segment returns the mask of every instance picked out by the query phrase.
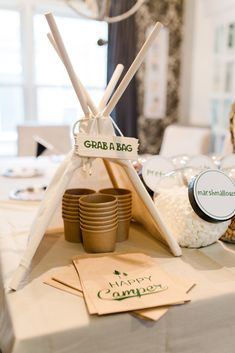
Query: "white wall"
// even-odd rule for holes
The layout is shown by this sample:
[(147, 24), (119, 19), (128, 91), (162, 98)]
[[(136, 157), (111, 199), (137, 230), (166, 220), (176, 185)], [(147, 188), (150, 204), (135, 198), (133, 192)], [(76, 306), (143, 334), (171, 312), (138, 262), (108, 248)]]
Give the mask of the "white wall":
[(185, 0), (184, 24), (183, 31), (183, 46), (182, 55), (181, 78), (181, 90), (180, 95), (181, 99), (180, 112), (180, 121), (183, 123), (187, 123), (197, 125), (210, 125), (209, 102), (211, 80), (213, 36), (213, 24), (211, 16), (209, 16), (205, 4), (208, 0)]
[[(182, 54), (181, 78), (180, 99), (181, 97), (180, 108), (180, 122), (198, 125), (211, 125), (210, 116), (211, 116), (210, 107), (210, 99), (214, 93), (212, 87), (212, 70), (216, 71), (216, 65), (214, 61), (215, 56), (213, 52), (214, 38), (213, 38), (215, 27), (221, 24), (227, 24), (235, 21), (235, 0), (184, 0), (184, 8), (183, 47)], [(234, 90), (230, 96), (233, 101), (235, 98), (235, 76), (234, 79)], [(233, 51), (233, 60), (235, 60), (235, 55)], [(223, 119), (221, 112), (221, 120)]]

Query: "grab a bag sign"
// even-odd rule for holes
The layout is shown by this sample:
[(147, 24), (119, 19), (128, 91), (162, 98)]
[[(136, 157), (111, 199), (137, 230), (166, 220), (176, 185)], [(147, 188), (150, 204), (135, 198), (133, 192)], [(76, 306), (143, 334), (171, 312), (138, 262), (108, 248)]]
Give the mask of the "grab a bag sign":
[(112, 136), (92, 135), (83, 133), (79, 133), (76, 137), (75, 149), (76, 153), (80, 156), (89, 157), (112, 158), (134, 160), (138, 158), (138, 139), (133, 138), (116, 136)]

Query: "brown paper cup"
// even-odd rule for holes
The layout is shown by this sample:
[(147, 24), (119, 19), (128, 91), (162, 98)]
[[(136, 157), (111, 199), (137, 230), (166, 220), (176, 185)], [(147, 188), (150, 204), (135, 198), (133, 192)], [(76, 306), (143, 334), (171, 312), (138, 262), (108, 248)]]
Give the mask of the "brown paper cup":
[(98, 221), (99, 220), (92, 220), (94, 221), (88, 220), (87, 220), (81, 217), (80, 220), (81, 224), (85, 226), (99, 227), (101, 226), (103, 227), (112, 225), (117, 223), (118, 219), (117, 217), (113, 217), (113, 218), (107, 221), (102, 219)]
[(107, 189), (103, 189), (99, 190), (99, 193), (110, 195), (114, 195), (115, 196), (119, 199), (128, 199), (132, 197), (132, 194), (130, 190), (122, 188), (105, 188)]
[(67, 197), (63, 195), (62, 199), (62, 203), (77, 204), (75, 203), (79, 202), (79, 199), (81, 196), (74, 198)]
[(79, 199), (75, 201), (71, 201), (71, 202), (66, 200), (62, 200), (62, 207), (69, 207), (78, 208), (79, 206)]
[(81, 212), (85, 213), (89, 212), (87, 213), (97, 213), (97, 214), (109, 212), (116, 212), (117, 208), (117, 203), (116, 205), (99, 208), (91, 207), (87, 207), (83, 205), (80, 204), (80, 205), (79, 209), (80, 207)]
[(62, 209), (62, 214), (74, 216), (79, 216), (79, 210), (72, 210), (66, 209)]
[(113, 227), (115, 228), (106, 231), (96, 232), (94, 232), (90, 230), (82, 229), (83, 245), (86, 252), (90, 253), (94, 253), (111, 252), (115, 250), (116, 237), (116, 233), (117, 227)]
[(117, 211), (118, 216), (119, 215), (130, 214), (131, 213), (132, 215), (132, 210), (133, 209), (129, 208), (125, 210), (121, 209)]
[(132, 219), (132, 213), (130, 213), (128, 214), (118, 215), (118, 221), (129, 220), (127, 219)]
[(118, 206), (118, 212), (127, 212), (132, 211), (132, 206), (128, 206), (122, 207), (123, 206)]
[(79, 219), (79, 201), (80, 197), (86, 195), (95, 193), (95, 190), (84, 188), (78, 188), (74, 189), (67, 189), (64, 194), (63, 196), (62, 205), (62, 218), (70, 220), (75, 219), (73, 220)]
[(77, 216), (70, 216), (62, 214), (62, 218), (68, 220), (76, 222), (79, 222), (80, 220), (81, 219)]
[(89, 215), (83, 215), (79, 217), (81, 217), (87, 221), (93, 221), (91, 222), (96, 221), (98, 222), (103, 221), (110, 221), (115, 218), (117, 218), (117, 213), (113, 213), (112, 215), (106, 216), (102, 216), (102, 215), (98, 217), (99, 216), (92, 216), (92, 217)]
[(90, 216), (86, 214), (85, 215), (81, 213), (80, 214), (80, 219), (81, 217), (84, 221), (89, 222), (89, 221), (93, 222), (110, 221), (114, 219), (116, 216), (117, 218), (117, 213), (112, 213), (111, 215), (105, 216), (99, 215), (101, 216), (93, 215), (95, 216)]
[(73, 212), (79, 212), (79, 201), (75, 201), (77, 202), (72, 204), (73, 203), (68, 204), (70, 203), (66, 203), (62, 202), (62, 211), (67, 212), (67, 211), (70, 212), (68, 211)]
[(95, 232), (105, 231), (113, 228), (117, 226), (118, 225), (118, 221), (117, 220), (112, 223), (108, 225), (93, 226), (82, 222), (80, 222), (81, 228), (87, 229), (91, 230)]
[(86, 207), (82, 205), (80, 205), (80, 212), (92, 214), (92, 215), (97, 214), (97, 215), (104, 214), (109, 212), (110, 214), (113, 213), (117, 212), (117, 205), (112, 206), (108, 207), (97, 208), (91, 207)]
[(125, 220), (121, 221), (118, 222), (117, 233), (116, 241), (119, 242), (121, 242), (127, 240), (129, 236), (130, 220), (129, 218), (129, 220)]
[(79, 201), (80, 206), (83, 207), (83, 206), (87, 208), (105, 208), (115, 206), (117, 203), (116, 197), (111, 195), (95, 194), (92, 195), (82, 196)]
[(73, 221), (65, 219), (63, 219), (64, 223), (64, 236), (66, 241), (76, 243), (81, 243), (82, 241), (82, 236), (80, 228), (80, 224), (79, 221)]
[(96, 191), (91, 189), (85, 188), (76, 188), (72, 189), (67, 189), (64, 194), (63, 197), (63, 199), (71, 200), (75, 199), (74, 200), (78, 199), (82, 196), (96, 193)]
[(93, 193), (96, 191), (89, 189), (68, 189), (63, 196), (62, 203), (62, 211), (74, 211), (79, 210), (79, 201), (80, 197), (91, 193)]
[(121, 201), (118, 199), (117, 203), (118, 205), (122, 205), (123, 207), (128, 206), (132, 206), (132, 200)]
[(78, 214), (79, 216), (79, 208), (71, 208), (73, 209), (69, 208), (62, 208), (62, 213), (65, 213), (72, 214), (70, 213), (74, 214)]

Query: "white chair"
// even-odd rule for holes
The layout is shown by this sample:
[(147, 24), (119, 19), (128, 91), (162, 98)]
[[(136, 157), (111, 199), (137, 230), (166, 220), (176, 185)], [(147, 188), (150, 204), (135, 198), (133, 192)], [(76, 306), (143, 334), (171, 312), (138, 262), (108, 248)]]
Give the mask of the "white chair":
[(72, 144), (71, 132), (71, 128), (67, 125), (18, 125), (17, 128), (18, 140), (17, 142), (18, 156), (36, 156), (37, 146), (37, 138), (44, 140), (49, 144), (47, 145), (52, 145), (53, 149), (45, 151), (44, 155), (53, 154), (65, 154), (70, 151)]
[(184, 126), (173, 124), (166, 127), (163, 137), (161, 148), (159, 154), (166, 157), (170, 157), (182, 154), (193, 155), (201, 154), (205, 154), (209, 153), (210, 149), (211, 132), (210, 128), (204, 127)]

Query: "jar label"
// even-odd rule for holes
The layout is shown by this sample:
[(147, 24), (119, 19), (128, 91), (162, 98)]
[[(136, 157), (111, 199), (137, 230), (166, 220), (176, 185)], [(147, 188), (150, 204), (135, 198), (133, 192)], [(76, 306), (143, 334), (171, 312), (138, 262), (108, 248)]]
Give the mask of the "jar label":
[(151, 158), (150, 158), (145, 162), (143, 166), (142, 173), (143, 179), (145, 183), (152, 191), (156, 191), (156, 187), (159, 181), (164, 174), (169, 172), (173, 170), (175, 168), (172, 161), (166, 159), (166, 158), (159, 156), (155, 156)]
[(227, 175), (219, 170), (211, 169), (212, 170), (207, 170), (201, 173), (193, 179), (189, 185), (189, 196), (190, 202), (195, 212), (202, 218), (208, 221), (213, 222), (225, 221), (230, 219), (234, 216), (235, 212), (235, 185), (231, 178)]

